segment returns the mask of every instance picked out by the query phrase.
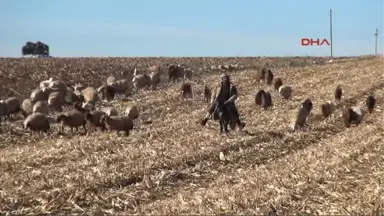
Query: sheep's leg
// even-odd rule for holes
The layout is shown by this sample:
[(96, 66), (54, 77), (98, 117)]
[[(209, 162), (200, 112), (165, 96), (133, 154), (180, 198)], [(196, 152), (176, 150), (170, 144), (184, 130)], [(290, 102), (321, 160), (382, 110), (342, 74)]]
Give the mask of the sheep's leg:
[(220, 133), (223, 133), (223, 128), (224, 130), (223, 126), (223, 122), (220, 120), (219, 124), (220, 122)]
[(83, 128), (85, 132), (86, 134), (87, 132), (86, 124), (83, 124)]
[(129, 136), (129, 130), (126, 130), (125, 132), (125, 136)]

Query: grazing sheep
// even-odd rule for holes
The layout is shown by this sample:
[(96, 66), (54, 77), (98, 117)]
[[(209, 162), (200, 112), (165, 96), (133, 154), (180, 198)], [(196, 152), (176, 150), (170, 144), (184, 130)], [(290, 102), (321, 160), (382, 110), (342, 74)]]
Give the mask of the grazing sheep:
[(275, 78), (273, 84), (275, 90), (278, 91), (279, 89), (283, 84), (282, 80), (280, 79), (282, 78)]
[(335, 90), (335, 95), (334, 93), (335, 99), (336, 101), (340, 101), (342, 97), (342, 90), (341, 86), (337, 86)]
[(73, 132), (73, 128), (76, 128), (76, 131), (78, 131), (78, 127), (83, 126), (85, 133), (86, 131), (86, 123), (87, 123), (85, 114), (82, 112), (76, 109), (73, 109), (61, 114), (60, 114), (56, 117), (56, 121), (59, 123), (61, 123), (61, 130), (63, 133), (64, 129), (64, 125), (66, 125), (70, 127), (71, 128), (71, 132)]
[(62, 107), (65, 103), (65, 96), (60, 92), (53, 92), (49, 94), (48, 100), (48, 104), (51, 109), (59, 111), (62, 111)]
[(272, 107), (273, 103), (272, 105), (272, 98), (270, 93), (266, 91), (262, 96), (262, 102), (261, 106), (266, 110), (267, 108)]
[(94, 111), (87, 112), (86, 115), (86, 119), (92, 126), (94, 130), (98, 127), (99, 128), (103, 131), (105, 130), (105, 125), (100, 121), (102, 116), (106, 114), (106, 113), (100, 110), (92, 110)]
[(351, 124), (356, 124), (357, 127), (362, 121), (365, 115), (364, 111), (363, 110), (360, 106), (354, 106), (350, 108), (344, 108), (342, 112), (342, 116), (344, 121), (345, 127), (349, 128)]
[(47, 115), (49, 110), (48, 111), (48, 106), (47, 102), (43, 101), (40, 101), (36, 102), (33, 106), (32, 111), (33, 113), (37, 113), (37, 112), (41, 113), (45, 115)]
[(184, 79), (192, 80), (193, 75), (193, 71), (190, 69), (185, 69), (184, 72)]
[(182, 98), (186, 98), (188, 94), (191, 98), (193, 98), (192, 89), (192, 87), (190, 83), (184, 82), (183, 82), (180, 88), (180, 96), (181, 94)]
[(303, 127), (312, 109), (313, 105), (311, 100), (310, 99), (306, 99), (301, 105), (299, 108), (299, 110), (297, 112), (291, 120), (292, 120), (291, 128), (293, 132), (299, 127)]
[(40, 89), (47, 88), (53, 80), (52, 76), (51, 78), (50, 78), (47, 80), (45, 80), (41, 82), (40, 83), (39, 85)]
[(137, 119), (139, 116), (139, 110), (137, 106), (135, 105), (137, 104), (133, 104), (129, 106), (128, 106), (125, 111), (125, 115), (129, 117), (133, 120)]
[(256, 79), (259, 83), (260, 81), (264, 81), (266, 72), (267, 70), (266, 68), (262, 68), (262, 69), (257, 71), (256, 78)]
[(269, 69), (268, 69), (265, 75), (265, 81), (267, 85), (271, 85), (273, 80), (274, 76), (271, 70)]
[(88, 87), (84, 89), (81, 92), (81, 96), (83, 100), (85, 103), (89, 103), (93, 105), (93, 107), (98, 99), (98, 94), (96, 89), (92, 87)]
[(67, 104), (71, 104), (82, 101), (81, 93), (77, 90), (68, 89), (66, 93), (65, 99), (65, 103)]
[(292, 93), (293, 91), (291, 86), (283, 85), (279, 87), (279, 94), (280, 94), (282, 98), (287, 99), (291, 98), (292, 97)]
[(107, 83), (107, 85), (112, 87), (116, 95), (117, 94), (128, 96), (132, 93), (132, 86), (133, 82), (132, 82), (134, 78), (130, 79), (129, 78), (125, 78), (125, 79), (118, 80), (114, 82), (110, 83)]
[(48, 100), (48, 97), (50, 92), (48, 91), (44, 91), (41, 89), (36, 89), (34, 90), (33, 90), (30, 96), (30, 98), (32, 101), (32, 103), (34, 103), (38, 101), (44, 101)]
[(208, 103), (211, 101), (212, 94), (212, 91), (205, 82), (204, 87), (204, 93), (203, 91), (204, 96), (204, 100), (207, 104)]
[(373, 97), (375, 96), (369, 95), (366, 100), (366, 105), (369, 113), (373, 113), (372, 112), (374, 108), (376, 103), (376, 99)]
[(335, 109), (335, 105), (332, 101), (328, 101), (325, 103), (320, 105), (320, 109), (322, 114), (324, 118), (328, 118), (331, 114), (333, 114), (336, 108)]
[(10, 97), (5, 100), (0, 101), (0, 116), (5, 116), (6, 119), (10, 117), (10, 115), (12, 115), (18, 113), (21, 109), (21, 105), (19, 100), (15, 97)]
[(82, 83), (78, 83), (74, 85), (74, 90), (80, 91), (80, 92), (87, 87), (81, 84)]
[(113, 100), (116, 94), (115, 89), (113, 87), (106, 84), (104, 84), (100, 86), (97, 90), (98, 94), (100, 99), (108, 101)]
[(29, 129), (32, 131), (39, 131), (48, 132), (48, 131), (50, 128), (50, 124), (48, 119), (44, 114), (40, 113), (33, 113), (29, 115), (26, 118), (23, 123), (24, 129)]
[(218, 68), (216, 65), (211, 65), (211, 68), (210, 66), (211, 71), (215, 71), (219, 69)]
[(59, 91), (64, 92), (66, 92), (68, 87), (66, 85), (64, 82), (56, 80), (57, 81), (52, 81), (50, 82), (48, 87), (52, 89), (59, 89)]
[(32, 100), (30, 99), (26, 99), (22, 102), (21, 107), (21, 111), (23, 116), (26, 117), (32, 113)]
[(255, 96), (255, 103), (256, 105), (260, 105), (261, 107), (262, 103), (262, 100), (263, 96), (265, 93), (266, 92), (262, 89), (258, 91)]
[(151, 79), (149, 75), (147, 74), (139, 74), (135, 76), (134, 77), (132, 81), (133, 85), (133, 86), (135, 90), (136, 91), (140, 90), (139, 89), (151, 86)]
[(116, 108), (112, 107), (104, 107), (100, 109), (100, 110), (104, 112), (109, 116), (117, 116), (118, 114), (118, 110), (117, 112)]
[(100, 121), (105, 127), (109, 131), (115, 130), (117, 133), (118, 135), (120, 131), (125, 131), (125, 135), (128, 136), (131, 129), (132, 131), (133, 127), (133, 123), (132, 119), (128, 116), (109, 116), (105, 114), (105, 115), (102, 116)]

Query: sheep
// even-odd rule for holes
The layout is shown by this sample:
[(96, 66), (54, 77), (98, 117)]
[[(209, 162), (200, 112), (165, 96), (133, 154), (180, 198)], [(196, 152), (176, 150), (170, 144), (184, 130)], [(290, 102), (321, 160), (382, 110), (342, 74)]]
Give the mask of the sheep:
[(266, 68), (262, 68), (262, 69), (257, 71), (256, 77), (256, 81), (261, 82), (259, 81), (264, 81), (267, 68), (266, 70)]
[(21, 111), (23, 116), (26, 117), (32, 113), (32, 100), (30, 99), (27, 99), (23, 100), (23, 101), (21, 105)]
[(29, 115), (28, 115), (26, 119), (23, 122), (24, 129), (28, 129), (32, 131), (42, 131), (46, 133), (48, 132), (50, 128), (50, 124), (48, 119), (44, 114), (40, 113), (33, 113)]
[(49, 94), (48, 100), (48, 104), (51, 109), (59, 111), (62, 111), (62, 107), (65, 103), (65, 94), (64, 96), (62, 92), (53, 92)]
[(64, 82), (56, 80), (57, 81), (52, 81), (50, 82), (48, 87), (52, 89), (59, 89), (59, 91), (64, 92), (68, 91), (67, 90), (67, 86)]
[(113, 76), (109, 76), (106, 81), (107, 85), (111, 85), (116, 82), (116, 78)]
[(260, 105), (261, 107), (262, 103), (262, 100), (263, 96), (265, 93), (266, 92), (262, 89), (258, 91), (255, 96), (255, 103), (256, 105)]
[(335, 99), (335, 101), (340, 101), (342, 97), (342, 89), (340, 85), (336, 87), (334, 95)]
[(100, 121), (105, 127), (109, 131), (115, 130), (117, 133), (118, 135), (120, 131), (125, 131), (125, 135), (128, 136), (131, 129), (132, 131), (133, 127), (133, 120), (128, 116), (109, 116), (105, 114), (105, 115), (102, 116)]
[(129, 96), (132, 92), (132, 86), (134, 77), (133, 79), (124, 79), (118, 80), (114, 82), (107, 83), (107, 85), (112, 87), (116, 95), (117, 94), (124, 94), (125, 96)]
[(262, 102), (261, 106), (266, 110), (267, 109), (273, 105), (272, 102), (272, 98), (270, 93), (266, 91), (266, 93), (265, 91), (262, 97)]
[(373, 113), (372, 112), (374, 108), (376, 103), (376, 99), (373, 97), (375, 96), (369, 95), (366, 100), (366, 105), (369, 113)]
[(203, 92), (204, 100), (207, 104), (208, 103), (211, 101), (212, 94), (212, 90), (210, 89), (206, 83), (204, 85), (204, 90)]
[(6, 119), (10, 117), (10, 115), (18, 113), (21, 109), (21, 105), (19, 99), (15, 97), (10, 97), (5, 100), (0, 101), (0, 117), (1, 115), (5, 116)]
[(291, 128), (293, 132), (299, 127), (303, 127), (312, 109), (313, 105), (311, 100), (310, 99), (306, 99), (300, 106), (298, 110), (294, 116), (295, 117), (291, 119), (292, 125), (291, 123)]
[(88, 87), (84, 89), (81, 92), (81, 96), (83, 100), (85, 103), (89, 103), (93, 105), (94, 106), (98, 98), (98, 94), (96, 89), (92, 87)]
[(38, 112), (46, 115), (48, 114), (48, 106), (46, 102), (44, 101), (40, 101), (36, 102), (33, 106), (32, 111), (34, 113), (36, 113)]
[(125, 115), (129, 117), (134, 120), (138, 118), (139, 116), (139, 111), (136, 105), (134, 104), (129, 106), (128, 106), (125, 111)]
[(190, 69), (185, 69), (184, 72), (184, 79), (192, 80), (193, 75), (193, 71)]
[(335, 105), (332, 101), (328, 101), (325, 103), (320, 105), (320, 109), (323, 117), (324, 119), (328, 118), (331, 114), (333, 114), (336, 108), (335, 109)]
[(291, 86), (283, 85), (279, 87), (279, 94), (280, 94), (282, 98), (287, 99), (291, 98), (292, 97), (292, 93), (293, 91)]
[(278, 91), (279, 89), (283, 84), (282, 79), (280, 78), (275, 78), (273, 84), (275, 90)]
[(71, 104), (82, 101), (81, 93), (77, 90), (68, 89), (66, 93), (65, 99), (65, 103), (67, 104)]
[(85, 132), (87, 131), (86, 126), (87, 121), (86, 120), (86, 114), (76, 109), (72, 109), (64, 113), (59, 114), (56, 118), (57, 123), (61, 123), (61, 130), (63, 133), (64, 129), (64, 125), (66, 125), (70, 127), (71, 128), (71, 132), (73, 132), (73, 128), (76, 128), (76, 131), (78, 131), (78, 127), (81, 126), (83, 126)]
[(92, 110), (94, 111), (86, 112), (86, 119), (93, 127), (93, 129), (97, 129), (95, 128), (98, 127), (103, 131), (105, 130), (105, 125), (100, 121), (102, 116), (106, 114), (104, 111), (100, 110)]
[(87, 87), (83, 85), (84, 84), (78, 83), (74, 85), (74, 90), (81, 91)]
[(38, 101), (44, 101), (48, 100), (49, 92), (45, 90), (45, 91), (41, 89), (36, 89), (31, 92), (30, 98), (33, 104), (34, 103)]
[(51, 78), (47, 79), (49, 80), (45, 80), (41, 82), (40, 82), (39, 86), (41, 90), (42, 89), (48, 87), (49, 85), (53, 80), (52, 76)]
[(188, 94), (191, 98), (193, 98), (192, 89), (192, 87), (190, 83), (184, 82), (183, 82), (180, 88), (180, 94), (184, 100), (184, 97), (185, 99)]
[(361, 122), (362, 122), (365, 115), (365, 113), (363, 109), (359, 106), (352, 106), (354, 107), (345, 108), (343, 109), (342, 114), (342, 115), (344, 122), (345, 127), (349, 128), (351, 124), (356, 124), (357, 127)]
[(274, 76), (271, 70), (269, 69), (268, 69), (265, 75), (265, 81), (267, 85), (271, 85), (273, 80)]
[(99, 98), (103, 100), (109, 101), (115, 98), (116, 92), (114, 88), (113, 87), (106, 84), (102, 84), (97, 90)]
[(118, 110), (117, 112), (116, 108), (112, 107), (104, 107), (100, 109), (100, 110), (104, 112), (109, 116), (117, 116), (118, 114)]
[(149, 75), (147, 74), (139, 74), (135, 76), (134, 77), (132, 81), (133, 85), (135, 91), (137, 91), (142, 88), (151, 86), (151, 79)]

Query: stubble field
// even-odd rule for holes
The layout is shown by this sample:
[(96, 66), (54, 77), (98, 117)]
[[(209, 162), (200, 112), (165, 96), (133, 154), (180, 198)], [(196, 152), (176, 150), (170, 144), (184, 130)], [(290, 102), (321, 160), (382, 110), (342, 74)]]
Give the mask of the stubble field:
[[(170, 85), (165, 84), (158, 91), (144, 90), (133, 96), (140, 109), (140, 118), (129, 137), (119, 136), (115, 133), (97, 132), (86, 135), (67, 131), (65, 135), (57, 135), (57, 124), (47, 136), (30, 135), (21, 129), (21, 120), (5, 123), (1, 126), (0, 141), (0, 213), (25, 214), (52, 213), (57, 214), (148, 214), (155, 215), (178, 214), (267, 214), (273, 206), (280, 214), (378, 214), (384, 211), (383, 184), (383, 91), (383, 58), (355, 58), (337, 59), (329, 63), (322, 59), (298, 58), (286, 59), (250, 58), (216, 59), (202, 58), (197, 59), (177, 59), (193, 66), (197, 74), (193, 85), (194, 99), (182, 102), (177, 96), (181, 83)], [(137, 60), (122, 59), (0, 59), (0, 91), (2, 99), (13, 94), (25, 99), (39, 82), (52, 76), (70, 83), (78, 82), (97, 87), (111, 74), (118, 75), (139, 61), (143, 68), (148, 62), (167, 63), (176, 60), (152, 59)], [(232, 61), (239, 62), (247, 69), (231, 73), (232, 80), (237, 86), (240, 94), (237, 104), (242, 118), (247, 124), (243, 132), (231, 131), (228, 136), (220, 135), (218, 123), (210, 121), (204, 128), (198, 122), (205, 114), (206, 105), (202, 99), (203, 80), (212, 86), (218, 82), (218, 72), (199, 71), (199, 67)], [(370, 92), (377, 98), (377, 107), (373, 113), (367, 115), (364, 123), (357, 127), (344, 128), (338, 109), (334, 118), (325, 121), (318, 117), (320, 103), (333, 99), (333, 91), (338, 84), (344, 89), (344, 101), (348, 104), (363, 103)], [(267, 62), (275, 76), (282, 78), (283, 83), (294, 87), (293, 100), (284, 100), (269, 86), (256, 82), (255, 78), (256, 70)], [(309, 126), (298, 132), (288, 132), (290, 114), (305, 98), (310, 98), (314, 104), (313, 116), (309, 117)], [(254, 94), (261, 88), (271, 91), (274, 106), (271, 110), (265, 111), (254, 105)], [(108, 104), (122, 112), (129, 102), (117, 99)], [(219, 157), (222, 151), (224, 159)], [(144, 123), (151, 119), (151, 124)]]

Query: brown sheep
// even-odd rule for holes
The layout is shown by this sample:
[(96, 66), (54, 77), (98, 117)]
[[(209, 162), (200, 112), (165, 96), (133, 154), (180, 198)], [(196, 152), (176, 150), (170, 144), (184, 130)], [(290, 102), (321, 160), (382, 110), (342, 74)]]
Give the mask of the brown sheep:
[(255, 96), (255, 103), (256, 105), (260, 105), (261, 107), (262, 103), (262, 100), (263, 96), (265, 93), (266, 92), (262, 89), (258, 91)]
[(335, 105), (332, 101), (328, 101), (325, 103), (320, 105), (320, 109), (323, 117), (325, 119), (329, 117), (329, 116), (333, 114), (336, 108), (335, 109)]
[(280, 78), (275, 78), (273, 84), (275, 90), (278, 91), (281, 85), (282, 87), (283, 84), (282, 79)]
[(151, 72), (149, 76), (150, 76), (151, 83), (152, 89), (156, 89), (156, 87), (160, 84), (161, 80), (161, 73), (159, 72)]
[(181, 95), (183, 99), (187, 97), (188, 94), (189, 96), (189, 97), (193, 98), (192, 89), (192, 87), (190, 83), (184, 82), (183, 82), (180, 88), (180, 95)]
[(87, 131), (86, 126), (87, 120), (86, 122), (86, 117), (84, 113), (76, 109), (73, 109), (61, 114), (60, 114), (56, 117), (56, 121), (59, 123), (61, 123), (61, 131), (64, 132), (64, 125), (66, 125), (70, 127), (71, 128), (71, 132), (73, 132), (73, 128), (76, 128), (76, 131), (78, 131), (78, 127), (83, 126), (85, 132)]
[(107, 83), (107, 85), (112, 87), (115, 93), (116, 94), (128, 96), (132, 93), (133, 82), (132, 84), (133, 79), (122, 79), (111, 83)]
[(340, 101), (342, 97), (342, 90), (341, 86), (337, 86), (335, 90), (334, 96), (336, 101)]
[(376, 103), (376, 99), (373, 97), (375, 96), (369, 95), (366, 100), (366, 105), (369, 113), (373, 113), (372, 112), (374, 108)]
[(208, 103), (211, 101), (212, 94), (212, 90), (210, 89), (206, 83), (204, 85), (204, 90), (203, 92), (204, 100), (207, 104)]
[(32, 100), (30, 99), (26, 99), (22, 102), (21, 107), (21, 111), (23, 116), (26, 117), (32, 113)]
[(38, 112), (43, 114), (46, 115), (48, 114), (48, 106), (47, 102), (43, 101), (40, 101), (36, 102), (33, 106), (32, 111), (33, 113), (37, 113)]
[(292, 97), (292, 93), (293, 91), (291, 86), (283, 85), (279, 87), (279, 93), (283, 99), (288, 99)]
[(266, 72), (267, 70), (266, 68), (262, 68), (262, 69), (257, 71), (256, 77), (256, 81), (261, 82), (259, 81), (264, 81)]
[(49, 94), (48, 100), (48, 104), (51, 109), (59, 111), (62, 111), (62, 107), (65, 103), (65, 96), (60, 92), (53, 92)]
[(48, 91), (44, 91), (41, 89), (36, 89), (32, 91), (30, 98), (32, 101), (32, 103), (34, 103), (38, 101), (44, 101), (48, 100), (48, 97), (50, 92)]
[(179, 65), (170, 64), (169, 66), (168, 64), (168, 72), (169, 80), (173, 82), (180, 78), (182, 78), (184, 75), (184, 68)]
[(291, 120), (292, 124), (291, 123), (291, 128), (293, 132), (299, 127), (303, 127), (312, 109), (313, 105), (311, 100), (310, 99), (306, 99), (300, 106), (298, 111), (295, 114)]
[(115, 130), (119, 136), (119, 134), (120, 131), (124, 131), (126, 136), (128, 136), (130, 132), (133, 128), (133, 123), (132, 119), (128, 116), (109, 116), (105, 114), (105, 115), (102, 116), (100, 121), (105, 127), (109, 131)]
[(21, 104), (18, 98), (14, 97), (10, 97), (5, 100), (1, 100), (0, 103), (0, 116), (4, 116), (6, 119), (10, 117), (10, 115), (12, 115), (18, 113), (20, 110), (21, 112)]
[(129, 117), (133, 120), (137, 119), (139, 116), (139, 111), (138, 107), (134, 104), (131, 104), (133, 105), (128, 106), (125, 111), (125, 115)]
[(273, 80), (274, 76), (271, 70), (269, 69), (268, 69), (265, 75), (265, 81), (267, 85), (271, 85)]
[(270, 93), (266, 91), (266, 93), (265, 91), (262, 97), (262, 103), (261, 105), (265, 110), (268, 109), (268, 108), (273, 106), (272, 102), (272, 98)]
[(103, 132), (105, 129), (105, 125), (100, 121), (102, 116), (106, 114), (104, 111), (98, 110), (92, 110), (94, 111), (86, 112), (86, 120), (91, 124), (93, 128), (93, 132), (98, 126)]
[(356, 124), (357, 127), (361, 122), (362, 122), (365, 115), (365, 113), (363, 109), (359, 106), (355, 106), (348, 108), (344, 108), (342, 112), (342, 116), (344, 121), (345, 127), (349, 128), (351, 124)]
[(133, 85), (133, 86), (135, 90), (136, 91), (140, 90), (139, 89), (151, 86), (151, 79), (149, 75), (147, 74), (139, 74), (135, 76), (134, 77), (132, 81)]
[(29, 115), (26, 118), (23, 123), (24, 129), (29, 129), (32, 131), (39, 131), (48, 132), (48, 131), (50, 128), (50, 124), (48, 119), (44, 114), (40, 113), (33, 113)]
[(97, 90), (99, 98), (103, 100), (109, 101), (113, 99), (114, 99), (116, 93), (114, 88), (113, 87), (106, 84), (104, 84), (100, 86)]
[(81, 96), (83, 100), (85, 103), (89, 103), (93, 105), (93, 107), (98, 99), (98, 94), (96, 89), (92, 87), (88, 87), (84, 89), (81, 92)]

